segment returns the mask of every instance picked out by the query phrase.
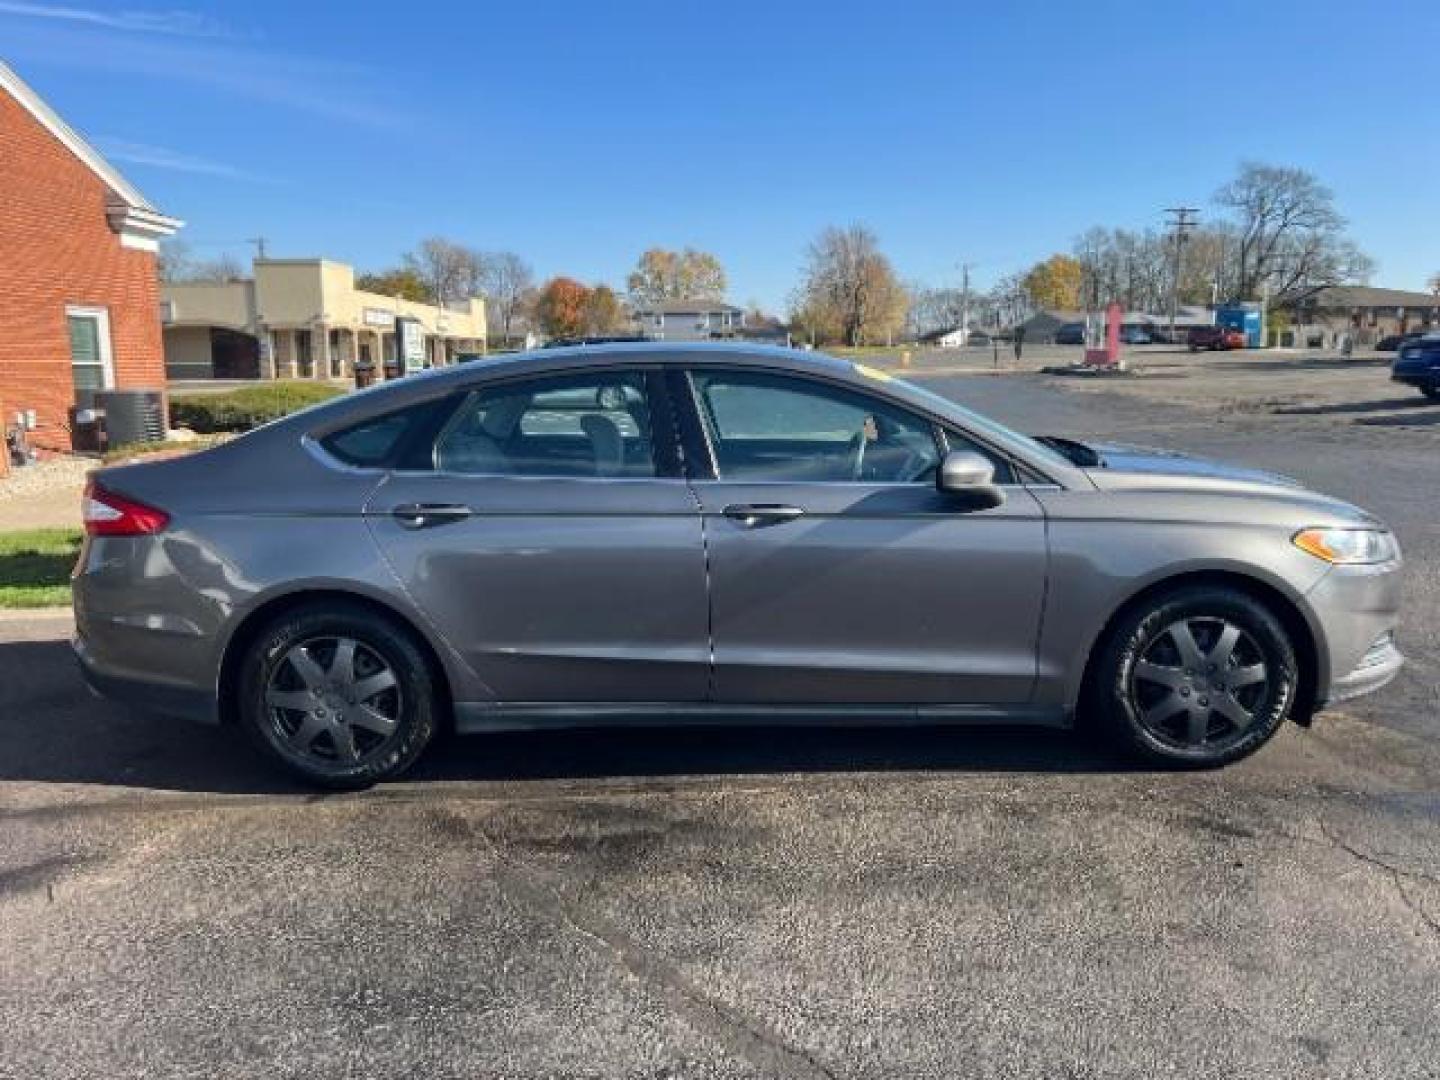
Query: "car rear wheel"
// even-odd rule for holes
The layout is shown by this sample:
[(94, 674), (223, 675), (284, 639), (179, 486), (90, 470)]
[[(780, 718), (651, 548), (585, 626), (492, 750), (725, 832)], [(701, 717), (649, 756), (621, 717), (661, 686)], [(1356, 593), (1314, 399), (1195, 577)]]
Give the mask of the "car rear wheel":
[(1294, 648), (1283, 625), (1264, 604), (1242, 591), (1217, 587), (1191, 587), (1161, 596), (1126, 614), (1102, 648), (1091, 684), (1090, 703), (1107, 732), (1127, 751), (1146, 763), (1177, 767), (1216, 767), (1249, 755), (1266, 742), (1292, 712), (1300, 680)]
[(255, 638), (242, 663), (240, 717), (250, 736), (281, 765), (312, 784), (341, 789), (361, 788), (398, 775), (413, 764), (433, 736), (436, 725), (436, 690), (429, 664), (410, 634), (386, 619), (358, 606), (316, 606), (293, 610), (266, 626)]
[(1440, 385), (1430, 384), (1421, 388), (1424, 395), (1431, 400), (1440, 400)]

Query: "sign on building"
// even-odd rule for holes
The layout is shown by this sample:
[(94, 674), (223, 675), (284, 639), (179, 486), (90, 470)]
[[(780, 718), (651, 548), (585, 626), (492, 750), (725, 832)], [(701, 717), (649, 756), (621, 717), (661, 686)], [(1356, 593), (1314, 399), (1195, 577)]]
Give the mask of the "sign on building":
[(365, 325), (374, 327), (391, 328), (395, 323), (395, 316), (393, 312), (379, 308), (367, 307), (362, 310), (362, 320)]
[(412, 318), (396, 317), (395, 326), (397, 345), (397, 353), (405, 371), (410, 372), (417, 371), (425, 367), (425, 345), (423, 325), (417, 320)]

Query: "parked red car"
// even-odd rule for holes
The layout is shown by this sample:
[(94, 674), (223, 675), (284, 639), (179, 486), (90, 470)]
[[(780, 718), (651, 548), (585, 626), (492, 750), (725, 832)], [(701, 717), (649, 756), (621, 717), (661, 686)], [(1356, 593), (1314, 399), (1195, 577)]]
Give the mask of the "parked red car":
[(1189, 333), (1187, 341), (1190, 351), (1245, 349), (1248, 343), (1244, 332), (1230, 327), (1213, 326), (1192, 328)]

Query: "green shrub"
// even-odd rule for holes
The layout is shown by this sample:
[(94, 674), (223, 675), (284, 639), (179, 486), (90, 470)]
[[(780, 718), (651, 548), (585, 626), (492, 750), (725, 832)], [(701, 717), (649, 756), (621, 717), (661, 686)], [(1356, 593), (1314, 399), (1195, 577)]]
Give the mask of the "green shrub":
[(344, 392), (327, 384), (293, 381), (269, 383), (222, 392), (173, 395), (170, 399), (172, 424), (204, 434), (245, 431), (307, 407), (330, 399)]
[(180, 456), (206, 449), (233, 436), (227, 433), (203, 436), (190, 441), (180, 441), (164, 440), (124, 444), (110, 448), (102, 456), (102, 461), (107, 465), (127, 462), (132, 460), (154, 455)]

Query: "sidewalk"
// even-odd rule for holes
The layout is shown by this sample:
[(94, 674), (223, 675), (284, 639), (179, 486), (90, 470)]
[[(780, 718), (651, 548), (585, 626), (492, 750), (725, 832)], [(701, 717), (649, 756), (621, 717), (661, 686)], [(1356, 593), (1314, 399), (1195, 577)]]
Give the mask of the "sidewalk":
[(0, 531), (80, 526), (81, 501), (86, 475), (98, 463), (90, 459), (66, 457), (12, 469), (9, 475), (0, 481)]

